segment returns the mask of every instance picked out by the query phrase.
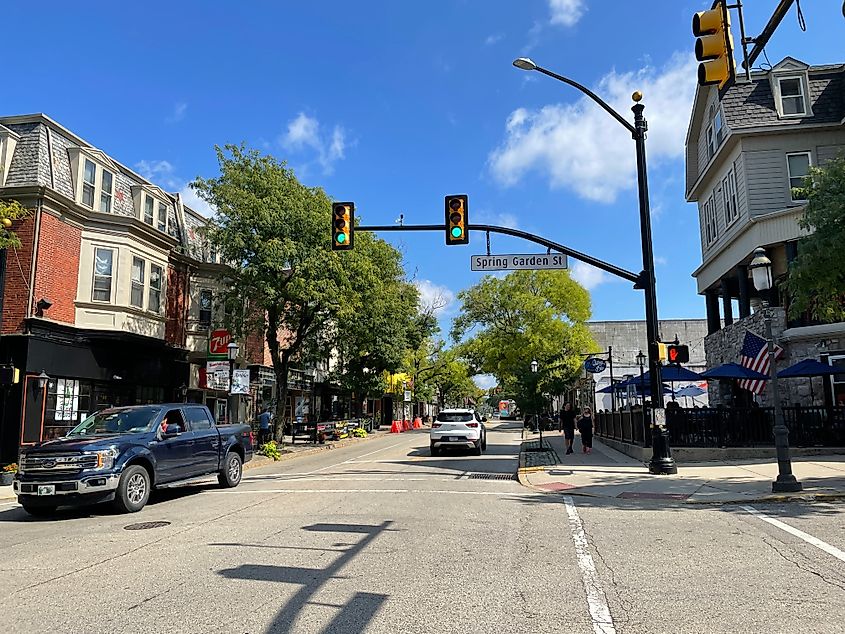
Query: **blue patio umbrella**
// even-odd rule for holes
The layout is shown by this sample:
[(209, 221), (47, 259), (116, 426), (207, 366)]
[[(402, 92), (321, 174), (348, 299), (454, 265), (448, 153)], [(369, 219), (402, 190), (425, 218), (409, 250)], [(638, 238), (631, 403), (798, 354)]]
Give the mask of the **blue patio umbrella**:
[(812, 377), (821, 376), (831, 376), (837, 374), (845, 374), (845, 367), (837, 366), (832, 366), (813, 359), (805, 359), (777, 373), (778, 378), (794, 378), (803, 377), (808, 378), (810, 386), (811, 403), (815, 402)]
[(700, 396), (706, 393), (707, 391), (695, 385), (691, 385), (680, 389), (676, 392), (676, 396), (683, 397), (693, 397)]
[(832, 366), (813, 359), (805, 359), (781, 371), (776, 375), (780, 378), (827, 376), (838, 374), (845, 374), (845, 367)]
[[(661, 372), (660, 372), (662, 380), (668, 382), (694, 381), (698, 381), (702, 378), (700, 374), (687, 369), (681, 366), (669, 365), (661, 368)], [(647, 382), (651, 376), (648, 370), (643, 376)]]
[(771, 377), (736, 363), (727, 363), (699, 374), (701, 378), (712, 379), (727, 379), (742, 380), (746, 379), (755, 380), (767, 380)]

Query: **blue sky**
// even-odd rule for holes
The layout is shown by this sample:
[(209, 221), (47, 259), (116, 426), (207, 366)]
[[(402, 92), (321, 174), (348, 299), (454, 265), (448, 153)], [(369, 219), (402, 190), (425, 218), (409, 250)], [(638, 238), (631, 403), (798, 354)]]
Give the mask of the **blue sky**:
[[(471, 221), (519, 226), (634, 271), (641, 267), (632, 140), (622, 127), (569, 86), (511, 67), (513, 58), (529, 54), (537, 63), (591, 86), (629, 117), (630, 92), (642, 89), (650, 127), (649, 158), (660, 317), (701, 317), (705, 309), (690, 275), (700, 262), (697, 213), (683, 198), (683, 147), (695, 79), (691, 15), (710, 6), (710, 1), (514, 0), (312, 2), (148, 1), (144, 3), (43, 3), (36, 17), (28, 1), (4, 2), (4, 23), (27, 27), (6, 29), (2, 114), (45, 112), (98, 147), (172, 191), (184, 190), (191, 178), (215, 174), (214, 144), (245, 142), (288, 161), (306, 184), (323, 186), (334, 198), (355, 201), (359, 215), (366, 224), (390, 224), (402, 213), (410, 223), (442, 222), (444, 194), (468, 193)], [(427, 297), (438, 295), (447, 300), (441, 314), (445, 325), (457, 309), (453, 294), (480, 279), (469, 270), (470, 255), (484, 252), (484, 235), (473, 233), (469, 247), (445, 247), (441, 233), (384, 235), (404, 251), (407, 267)], [(810, 63), (841, 62), (845, 28), (839, 1), (829, 0), (804, 6), (808, 32), (800, 32), (793, 9), (766, 50), (773, 65), (788, 53)], [(573, 274), (592, 290), (594, 319), (642, 319), (643, 297), (628, 284), (577, 264)], [(760, 32), (776, 2), (748, 2), (746, 21), (750, 34)], [(494, 235), (493, 252), (537, 252), (533, 245)]]

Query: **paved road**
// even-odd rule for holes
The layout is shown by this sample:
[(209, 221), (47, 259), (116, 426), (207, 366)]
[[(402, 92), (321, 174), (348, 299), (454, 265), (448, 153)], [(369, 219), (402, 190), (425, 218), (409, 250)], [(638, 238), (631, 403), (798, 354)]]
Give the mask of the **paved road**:
[[(138, 515), (122, 516), (100, 509), (64, 513), (52, 520), (31, 520), (16, 505), (0, 503), (0, 632), (362, 632), (385, 633), (448, 632), (841, 632), (845, 608), (845, 540), (845, 518), (839, 505), (697, 507), (540, 494), (521, 487), (515, 480), (477, 479), (474, 474), (513, 475), (517, 465), (518, 430), (491, 428), (487, 455), (430, 457), (424, 432), (387, 436), (248, 472), (236, 491), (220, 491), (211, 485), (182, 487), (162, 495)], [(124, 530), (128, 524), (162, 520), (171, 524), (150, 530)]]

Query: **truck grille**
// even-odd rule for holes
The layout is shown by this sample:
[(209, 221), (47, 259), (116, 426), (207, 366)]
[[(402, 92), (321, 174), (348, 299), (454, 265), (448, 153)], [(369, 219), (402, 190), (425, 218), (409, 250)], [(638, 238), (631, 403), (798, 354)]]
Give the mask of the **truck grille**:
[(97, 467), (98, 459), (96, 455), (72, 454), (44, 454), (40, 455), (27, 456), (20, 466), (22, 471), (28, 473), (70, 473)]

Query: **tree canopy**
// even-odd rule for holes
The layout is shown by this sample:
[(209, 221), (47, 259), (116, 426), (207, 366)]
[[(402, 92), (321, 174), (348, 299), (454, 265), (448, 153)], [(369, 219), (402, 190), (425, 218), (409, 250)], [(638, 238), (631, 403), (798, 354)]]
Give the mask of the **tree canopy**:
[[(595, 346), (586, 324), (590, 316), (590, 294), (569, 276), (569, 271), (515, 271), (502, 278), (486, 276), (476, 285), (459, 293), (458, 297), (462, 303), (462, 312), (454, 322), (452, 336), (461, 341), (460, 352), (478, 372), (492, 374), (523, 411), (536, 412), (543, 404), (542, 393), (559, 394), (579, 371), (582, 353), (593, 351)], [(537, 360), (540, 370), (535, 374), (530, 370), (532, 360)]]
[(794, 318), (806, 313), (816, 320), (826, 322), (845, 321), (845, 157), (841, 156), (822, 167), (812, 168), (801, 194), (808, 200), (803, 218), (799, 222), (799, 226), (813, 232), (799, 241), (798, 256), (790, 268), (786, 286), (790, 299), (790, 312)]
[[(364, 393), (378, 390), (381, 371), (398, 367), (404, 350), (407, 307), (416, 305), (416, 291), (405, 282), (399, 253), (384, 242), (368, 234), (357, 235), (355, 250), (337, 253), (330, 249), (330, 199), (322, 189), (301, 184), (291, 169), (274, 158), (240, 146), (216, 147), (220, 176), (194, 181), (193, 188), (217, 210), (207, 230), (207, 237), (230, 268), (223, 274), (223, 302), (245, 307), (227, 324), (237, 336), (257, 331), (263, 333), (271, 356), (278, 387), (277, 420), (284, 421), (290, 365), (307, 359), (335, 357), (345, 385)], [(284, 425), (278, 425), (277, 435), (280, 441)]]
[(11, 247), (19, 248), (21, 243), (16, 233), (10, 230), (14, 221), (28, 217), (31, 213), (18, 202), (13, 200), (9, 201), (0, 200), (0, 249)]

